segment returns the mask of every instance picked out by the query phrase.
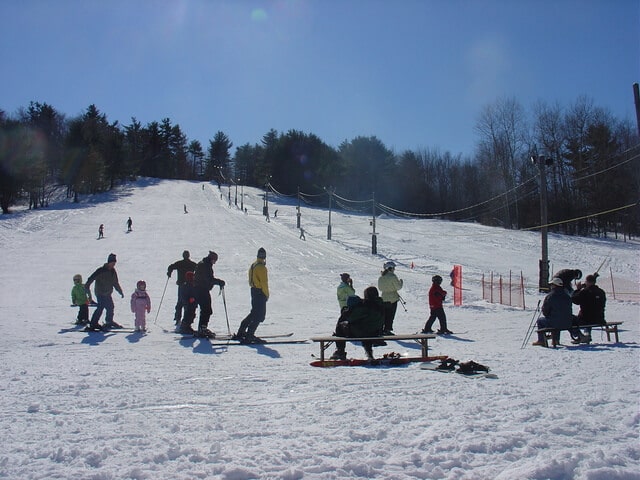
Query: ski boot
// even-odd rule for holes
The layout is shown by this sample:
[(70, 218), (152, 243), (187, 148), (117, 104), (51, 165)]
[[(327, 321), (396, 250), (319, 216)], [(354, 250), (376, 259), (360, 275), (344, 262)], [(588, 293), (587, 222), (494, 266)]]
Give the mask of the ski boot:
[(347, 359), (347, 355), (345, 350), (336, 350), (331, 356), (329, 359), (332, 360), (345, 360)]
[(123, 327), (123, 326), (112, 321), (113, 322), (108, 322), (104, 324), (103, 329), (103, 330), (118, 329), (122, 329)]
[(213, 339), (215, 338), (215, 333), (210, 330), (206, 327), (199, 327), (197, 333), (194, 333), (194, 336)]

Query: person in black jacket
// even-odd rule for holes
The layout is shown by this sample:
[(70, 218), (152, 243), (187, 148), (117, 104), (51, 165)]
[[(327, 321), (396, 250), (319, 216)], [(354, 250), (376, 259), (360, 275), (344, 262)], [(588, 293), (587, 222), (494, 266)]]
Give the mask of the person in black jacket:
[[(595, 275), (587, 275), (584, 283), (578, 282), (576, 290), (572, 293), (571, 297), (572, 303), (581, 306), (577, 317), (577, 325), (595, 325), (599, 324), (603, 325), (606, 323), (605, 316), (606, 296), (605, 292), (596, 285), (597, 274)], [(589, 343), (591, 340), (591, 328), (585, 329), (585, 336), (581, 339), (577, 339), (572, 343)]]
[(225, 284), (224, 280), (214, 277), (213, 265), (217, 262), (218, 258), (217, 253), (210, 251), (207, 257), (203, 258), (196, 266), (194, 279), (195, 283), (196, 296), (196, 300), (200, 309), (199, 323), (197, 335), (207, 337), (214, 338), (215, 334), (208, 329), (209, 320), (213, 312), (210, 291), (216, 284), (222, 289)]
[(173, 271), (177, 270), (177, 278), (176, 283), (178, 286), (178, 299), (175, 307), (174, 322), (176, 326), (180, 324), (184, 304), (182, 300), (182, 290), (185, 284), (185, 273), (191, 271), (195, 271), (196, 263), (190, 260), (190, 252), (186, 250), (182, 253), (183, 259), (168, 266), (167, 275), (170, 278)]

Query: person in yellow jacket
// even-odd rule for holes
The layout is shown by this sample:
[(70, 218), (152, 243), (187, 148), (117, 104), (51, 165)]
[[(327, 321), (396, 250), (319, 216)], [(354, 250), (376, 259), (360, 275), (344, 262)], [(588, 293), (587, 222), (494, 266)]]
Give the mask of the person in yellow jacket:
[(257, 257), (250, 267), (248, 273), (248, 278), (251, 289), (251, 311), (241, 323), (238, 331), (234, 338), (242, 343), (264, 343), (263, 340), (255, 336), (255, 332), (259, 324), (264, 321), (266, 314), (266, 304), (269, 298), (268, 275), (266, 265), (266, 253), (265, 249), (261, 247), (257, 253)]
[(397, 308), (397, 304), (400, 298), (398, 292), (403, 286), (403, 280), (398, 278), (395, 273), (395, 262), (389, 261), (384, 263), (383, 270), (378, 280), (378, 285), (384, 305), (385, 311), (384, 335), (393, 335), (393, 324)]

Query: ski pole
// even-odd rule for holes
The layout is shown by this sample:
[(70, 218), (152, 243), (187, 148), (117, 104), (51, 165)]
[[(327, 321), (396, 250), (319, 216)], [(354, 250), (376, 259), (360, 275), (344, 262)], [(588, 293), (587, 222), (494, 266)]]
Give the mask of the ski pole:
[(526, 345), (529, 341), (532, 334), (537, 320), (536, 315), (539, 311), (540, 305), (541, 300), (538, 300), (538, 303), (536, 308), (534, 311), (532, 319), (527, 331), (525, 335), (525, 337), (521, 346), (521, 349), (524, 349)]
[(227, 310), (226, 299), (224, 291), (224, 287), (221, 287), (221, 292), (223, 300), (223, 304), (225, 312), (226, 321), (228, 329), (228, 334), (231, 335), (231, 332), (229, 322), (228, 314)]
[(405, 306), (406, 303), (402, 297), (398, 294), (399, 300), (405, 312), (409, 312), (408, 311)]
[(157, 324), (157, 320), (160, 310), (162, 303), (167, 287), (169, 279), (169, 277), (167, 277), (167, 280), (165, 284), (161, 298), (161, 299), (158, 306), (156, 315), (154, 320), (154, 324)]

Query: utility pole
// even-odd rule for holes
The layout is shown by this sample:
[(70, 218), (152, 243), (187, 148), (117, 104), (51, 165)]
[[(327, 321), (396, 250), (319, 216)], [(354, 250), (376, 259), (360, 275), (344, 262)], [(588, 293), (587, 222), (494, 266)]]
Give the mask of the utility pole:
[(327, 240), (331, 240), (331, 221), (332, 203), (333, 189), (334, 188), (330, 187), (327, 189), (325, 188), (329, 196), (329, 215), (327, 231)]
[(375, 198), (375, 191), (372, 194), (372, 219), (371, 223), (372, 229), (372, 246), (371, 251), (373, 255), (377, 255), (377, 244), (376, 225), (376, 221)]
[(297, 228), (300, 229), (301, 223), (301, 219), (300, 200), (300, 188), (298, 185), (297, 190), (297, 215), (296, 213), (297, 219)]
[(543, 155), (531, 156), (531, 162), (538, 166), (540, 177), (540, 193), (541, 251), (541, 258), (539, 262), (539, 292), (547, 292), (549, 288), (548, 280), (549, 276), (548, 241), (548, 236), (547, 193), (547, 189), (546, 166), (552, 165), (553, 159), (544, 157)]
[(636, 114), (637, 122), (638, 133), (640, 137), (640, 95), (639, 84), (634, 82), (633, 86), (634, 98)]

